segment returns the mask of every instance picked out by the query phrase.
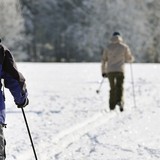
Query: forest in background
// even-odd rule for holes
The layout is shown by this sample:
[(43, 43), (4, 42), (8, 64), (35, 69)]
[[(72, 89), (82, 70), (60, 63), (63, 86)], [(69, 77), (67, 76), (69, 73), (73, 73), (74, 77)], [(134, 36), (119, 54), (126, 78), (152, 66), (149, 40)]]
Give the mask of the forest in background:
[(44, 62), (100, 62), (102, 51), (109, 42), (113, 32), (116, 31), (120, 32), (124, 40), (130, 47), (132, 52), (136, 58), (136, 62), (159, 63), (160, 61), (160, 4), (160, 0), (146, 0), (142, 1), (136, 0), (91, 0), (93, 1), (85, 0), (7, 0), (0, 0), (0, 37), (2, 38), (2, 42), (12, 51), (17, 61)]

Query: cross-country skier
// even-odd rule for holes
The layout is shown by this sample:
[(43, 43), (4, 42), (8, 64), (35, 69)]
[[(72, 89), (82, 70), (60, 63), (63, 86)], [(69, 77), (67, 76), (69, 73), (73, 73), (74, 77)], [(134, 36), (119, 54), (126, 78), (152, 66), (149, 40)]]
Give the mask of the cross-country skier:
[[(26, 87), (25, 80), (23, 76), (20, 72), (18, 72), (15, 61), (11, 53), (1, 42), (1, 39), (0, 41), (0, 79), (5, 81), (4, 82), (4, 86), (9, 89), (9, 90), (14, 98), (14, 101), (18, 108), (21, 108), (26, 106), (27, 104), (28, 106), (29, 101), (27, 97), (28, 96)], [(3, 84), (1, 81), (0, 84), (0, 89), (1, 87), (0, 94), (0, 160), (4, 160), (6, 158), (5, 149), (6, 142), (3, 133), (3, 127), (5, 127), (5, 101)]]
[(109, 106), (110, 110), (114, 110), (117, 104), (120, 108), (120, 111), (123, 111), (124, 103), (123, 96), (123, 92), (124, 74), (124, 66), (125, 62), (132, 62), (134, 58), (133, 57), (131, 53), (130, 49), (123, 41), (122, 37), (121, 37), (119, 32), (114, 32), (111, 39), (111, 43), (107, 46), (103, 53), (102, 58), (101, 66), (102, 72), (102, 76), (105, 77), (103, 78), (108, 77), (110, 85), (110, 91)]

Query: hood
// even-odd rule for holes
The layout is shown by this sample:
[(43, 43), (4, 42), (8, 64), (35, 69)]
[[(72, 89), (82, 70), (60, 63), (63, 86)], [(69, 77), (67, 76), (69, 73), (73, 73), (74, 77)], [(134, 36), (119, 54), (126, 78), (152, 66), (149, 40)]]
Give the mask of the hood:
[(119, 36), (114, 36), (111, 38), (111, 42), (114, 43), (119, 43), (123, 41), (122, 37), (118, 35)]

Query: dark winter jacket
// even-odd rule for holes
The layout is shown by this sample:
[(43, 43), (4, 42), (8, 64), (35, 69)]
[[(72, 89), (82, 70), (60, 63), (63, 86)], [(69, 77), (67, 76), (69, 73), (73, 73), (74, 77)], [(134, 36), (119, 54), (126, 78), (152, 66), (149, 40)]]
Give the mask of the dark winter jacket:
[(11, 93), (14, 98), (14, 101), (16, 104), (17, 105), (23, 104), (27, 97), (27, 91), (25, 82), (25, 78), (23, 76), (20, 72), (18, 72), (14, 59), (11, 53), (5, 46), (0, 43), (0, 79), (1, 77), (0, 86), (1, 90), (0, 91), (0, 124), (6, 123), (5, 122), (5, 106), (3, 93), (2, 88), (2, 80), (4, 80), (4, 86), (9, 89)]

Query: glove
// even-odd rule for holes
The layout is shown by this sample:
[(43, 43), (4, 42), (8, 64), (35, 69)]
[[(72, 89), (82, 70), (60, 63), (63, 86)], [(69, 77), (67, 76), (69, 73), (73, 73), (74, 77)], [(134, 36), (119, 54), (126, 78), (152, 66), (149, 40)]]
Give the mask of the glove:
[(27, 97), (24, 102), (21, 104), (17, 104), (18, 109), (19, 108), (23, 108), (29, 104), (29, 99)]
[(107, 73), (102, 73), (102, 77), (104, 77), (104, 78), (108, 77)]

